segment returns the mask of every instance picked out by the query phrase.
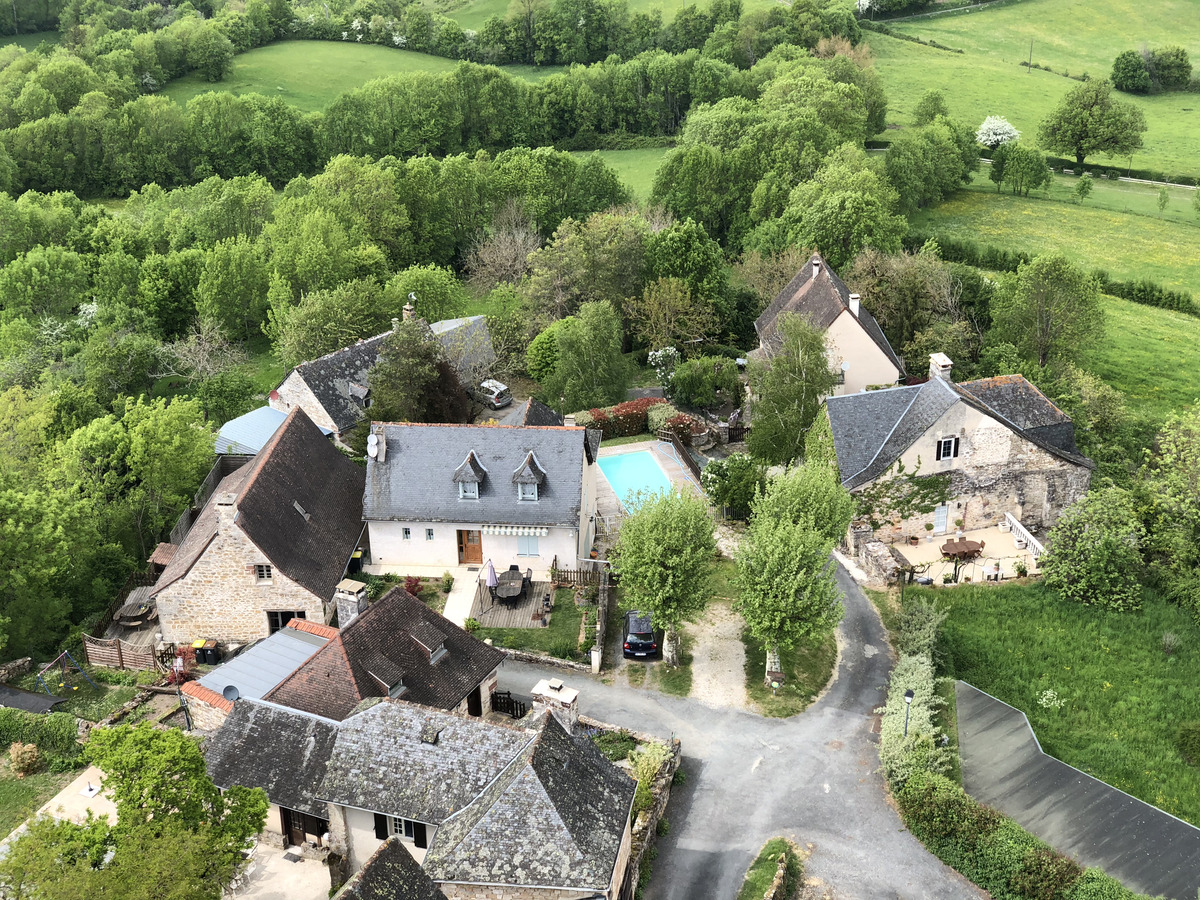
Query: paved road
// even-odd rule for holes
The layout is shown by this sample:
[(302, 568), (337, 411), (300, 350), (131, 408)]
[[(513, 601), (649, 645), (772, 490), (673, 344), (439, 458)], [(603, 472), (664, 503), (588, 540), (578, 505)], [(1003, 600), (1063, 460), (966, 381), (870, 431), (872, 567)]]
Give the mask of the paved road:
[[(887, 803), (870, 726), (872, 710), (883, 702), (885, 684), (891, 664), (882, 627), (868, 599), (840, 567), (837, 578), (845, 594), (846, 616), (841, 627), (844, 647), (835, 682), (824, 697), (804, 714), (789, 720), (764, 719), (739, 710), (719, 709), (641, 689), (608, 686), (591, 676), (555, 673), (581, 692), (580, 710), (584, 715), (682, 741), (687, 784), (673, 792), (668, 814), (672, 827), (660, 843), (660, 854), (645, 900), (733, 900), (750, 863), (766, 839), (782, 834), (814, 847), (805, 875), (825, 882), (841, 900), (964, 898), (985, 896), (926, 851), (907, 831)], [(525, 695), (544, 672), (533, 666), (509, 662), (501, 672), (501, 687)]]

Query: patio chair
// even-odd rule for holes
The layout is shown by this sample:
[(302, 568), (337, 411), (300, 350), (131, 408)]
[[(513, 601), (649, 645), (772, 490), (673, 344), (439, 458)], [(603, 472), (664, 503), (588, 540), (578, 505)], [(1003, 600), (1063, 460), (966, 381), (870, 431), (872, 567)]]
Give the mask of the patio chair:
[(523, 592), (527, 592), (530, 588), (532, 583), (532, 572), (531, 568), (527, 568), (522, 582)]
[(518, 564), (510, 564), (509, 571), (515, 572), (519, 572), (520, 568)]

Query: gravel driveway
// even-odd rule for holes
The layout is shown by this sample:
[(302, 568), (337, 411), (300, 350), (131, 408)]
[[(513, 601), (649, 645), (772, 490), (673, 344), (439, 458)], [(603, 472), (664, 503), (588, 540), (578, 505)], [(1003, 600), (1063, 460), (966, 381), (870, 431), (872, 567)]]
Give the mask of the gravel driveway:
[(686, 625), (686, 632), (694, 639), (692, 669), (693, 682), (690, 697), (710, 706), (748, 709), (748, 698), (745, 682), (745, 649), (741, 639), (743, 621), (727, 602), (714, 601), (707, 606), (704, 616), (696, 622)]
[[(659, 844), (660, 853), (645, 900), (733, 900), (751, 861), (766, 840), (780, 834), (813, 848), (805, 874), (829, 887), (834, 898), (906, 900), (977, 898), (986, 896), (931, 855), (907, 832), (887, 799), (871, 734), (872, 710), (881, 703), (891, 663), (881, 622), (862, 591), (839, 566), (838, 581), (845, 594), (846, 616), (841, 627), (844, 646), (836, 680), (824, 696), (800, 716), (784, 720), (766, 719), (744, 711), (600, 682), (598, 678), (555, 670), (554, 674), (581, 691), (580, 712), (598, 719), (682, 740), (687, 783), (674, 791), (668, 813), (672, 828)], [(526, 664), (506, 663), (501, 672), (501, 687), (523, 695), (548, 671)]]

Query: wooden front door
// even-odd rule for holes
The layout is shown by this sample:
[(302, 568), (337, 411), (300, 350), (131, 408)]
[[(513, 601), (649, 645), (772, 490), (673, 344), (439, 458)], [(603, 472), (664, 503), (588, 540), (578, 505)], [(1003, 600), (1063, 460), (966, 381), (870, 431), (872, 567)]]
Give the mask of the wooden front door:
[(305, 842), (305, 831), (303, 814), (281, 807), (281, 813), (283, 832), (289, 845), (302, 846)]
[(481, 537), (481, 532), (477, 530), (457, 530), (458, 558), (460, 564), (481, 564), (483, 559)]

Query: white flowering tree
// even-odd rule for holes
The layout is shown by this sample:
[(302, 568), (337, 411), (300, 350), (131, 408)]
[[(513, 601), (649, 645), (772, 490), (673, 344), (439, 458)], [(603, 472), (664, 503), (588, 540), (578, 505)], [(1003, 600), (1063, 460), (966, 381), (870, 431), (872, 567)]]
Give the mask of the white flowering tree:
[(981, 144), (993, 150), (1002, 145), (1019, 139), (1021, 133), (1004, 118), (999, 116), (988, 116), (976, 132), (976, 140)]

